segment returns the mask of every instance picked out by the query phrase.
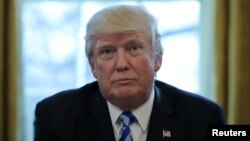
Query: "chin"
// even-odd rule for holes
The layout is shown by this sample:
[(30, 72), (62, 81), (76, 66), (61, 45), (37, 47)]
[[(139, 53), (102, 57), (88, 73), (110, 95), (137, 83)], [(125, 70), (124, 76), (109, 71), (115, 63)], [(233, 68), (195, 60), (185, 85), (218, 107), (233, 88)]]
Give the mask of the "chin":
[(124, 97), (124, 98), (128, 97), (132, 97), (138, 94), (138, 91), (133, 89), (127, 88), (123, 88), (116, 90), (113, 94), (117, 97), (122, 97), (120, 98)]
[(122, 92), (117, 92), (115, 95), (118, 97), (130, 97), (136, 95), (136, 93), (129, 91), (120, 91)]

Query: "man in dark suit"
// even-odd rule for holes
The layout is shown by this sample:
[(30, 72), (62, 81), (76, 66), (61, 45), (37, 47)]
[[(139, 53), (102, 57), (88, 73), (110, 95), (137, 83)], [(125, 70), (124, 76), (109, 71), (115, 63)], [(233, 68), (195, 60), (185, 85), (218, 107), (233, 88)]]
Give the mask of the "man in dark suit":
[(156, 72), (161, 68), (162, 57), (163, 51), (155, 19), (151, 16), (145, 8), (138, 6), (127, 6), (121, 5), (106, 8), (95, 14), (90, 20), (86, 29), (86, 44), (85, 49), (93, 75), (98, 80), (80, 88), (60, 92), (39, 102), (36, 107), (35, 132), (35, 141), (131, 141), (159, 141), (163, 140), (182, 141), (203, 141), (207, 140), (208, 134), (207, 126), (210, 124), (224, 124), (224, 118), (222, 109), (215, 103), (198, 95), (187, 92), (154, 79)]

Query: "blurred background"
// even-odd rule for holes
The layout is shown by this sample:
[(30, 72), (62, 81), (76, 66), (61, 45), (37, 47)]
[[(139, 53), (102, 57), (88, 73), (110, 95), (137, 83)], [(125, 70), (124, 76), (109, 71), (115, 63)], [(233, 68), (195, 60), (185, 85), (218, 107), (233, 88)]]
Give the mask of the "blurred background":
[(250, 1), (246, 0), (154, 0), (57, 0), (0, 0), (0, 6), (0, 108), (0, 141), (33, 141), (33, 134), (34, 112), (36, 103), (44, 98), (66, 89), (77, 88), (95, 80), (92, 75), (85, 55), (84, 44), (85, 27), (87, 22), (94, 13), (103, 8), (111, 5), (124, 4), (128, 4), (132, 5), (137, 4), (144, 5), (157, 19), (159, 31), (162, 36), (162, 43), (164, 48), (163, 65), (155, 78), (180, 88), (206, 97), (221, 105), (224, 110), (228, 124), (250, 124), (250, 64), (249, 60), (250, 52)]

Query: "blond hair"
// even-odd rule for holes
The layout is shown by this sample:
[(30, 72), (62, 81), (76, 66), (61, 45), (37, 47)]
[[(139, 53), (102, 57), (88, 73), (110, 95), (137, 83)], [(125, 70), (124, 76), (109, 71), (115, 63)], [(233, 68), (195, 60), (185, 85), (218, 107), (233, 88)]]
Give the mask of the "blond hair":
[(103, 33), (113, 33), (117, 32), (136, 31), (140, 31), (144, 32), (150, 36), (152, 40), (152, 44), (155, 53), (163, 53), (163, 50), (160, 39), (160, 35), (157, 27), (155, 18), (147, 11), (145, 7), (141, 6), (131, 5), (117, 5), (115, 6), (107, 7), (100, 11), (95, 14), (94, 15), (90, 20), (87, 25), (86, 30), (86, 34), (85, 38), (86, 42), (85, 47), (85, 51), (88, 58), (92, 55), (92, 48), (94, 41), (95, 37)]

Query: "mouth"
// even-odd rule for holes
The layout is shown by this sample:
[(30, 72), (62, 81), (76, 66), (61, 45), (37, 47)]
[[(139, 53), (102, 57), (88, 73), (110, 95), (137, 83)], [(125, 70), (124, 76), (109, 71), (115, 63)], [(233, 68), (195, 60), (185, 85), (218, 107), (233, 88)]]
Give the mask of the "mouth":
[(118, 79), (112, 82), (119, 85), (128, 85), (134, 82), (135, 80), (136, 79), (131, 79), (125, 78), (127, 79)]

